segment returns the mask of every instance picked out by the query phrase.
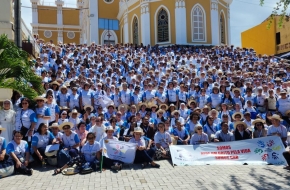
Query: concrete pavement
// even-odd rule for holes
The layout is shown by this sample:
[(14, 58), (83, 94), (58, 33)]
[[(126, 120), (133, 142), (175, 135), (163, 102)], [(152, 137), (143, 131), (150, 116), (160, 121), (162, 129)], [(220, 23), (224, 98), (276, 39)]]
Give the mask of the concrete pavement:
[(123, 170), (116, 173), (109, 170), (102, 172), (95, 172), (90, 174), (82, 175), (77, 174), (70, 176), (65, 176), (61, 174), (53, 176), (53, 168), (49, 167), (45, 169), (35, 169), (33, 176), (16, 175), (6, 178), (0, 179), (0, 190), (18, 190), (27, 189), (31, 190), (35, 189), (39, 190), (44, 189), (58, 190), (75, 189), (79, 190), (98, 189), (110, 190), (114, 189), (118, 190), (161, 189), (171, 190), (176, 189), (186, 189), (190, 190), (195, 189), (203, 190), (207, 189), (211, 190), (222, 189), (226, 189), (230, 190), (235, 189), (241, 190), (262, 189), (260, 190), (269, 189), (290, 189), (290, 172), (284, 170), (282, 166), (251, 166), (245, 165), (237, 166), (186, 166), (182, 167), (178, 166), (172, 167), (171, 163), (167, 161), (158, 161), (162, 168), (158, 169), (148, 167), (142, 170), (139, 165), (126, 165)]

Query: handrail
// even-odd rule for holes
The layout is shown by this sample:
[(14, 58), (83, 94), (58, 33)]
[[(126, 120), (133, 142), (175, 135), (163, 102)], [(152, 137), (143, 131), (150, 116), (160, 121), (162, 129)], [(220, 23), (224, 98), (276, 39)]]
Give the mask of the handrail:
[(27, 38), (28, 39), (24, 39), (22, 40), (26, 40), (33, 44), (34, 50), (35, 48), (35, 53), (39, 54), (40, 52), (40, 47), (36, 40), (29, 29), (28, 28), (24, 21), (23, 20), (22, 18), (21, 20), (21, 27), (22, 31), (25, 35)]

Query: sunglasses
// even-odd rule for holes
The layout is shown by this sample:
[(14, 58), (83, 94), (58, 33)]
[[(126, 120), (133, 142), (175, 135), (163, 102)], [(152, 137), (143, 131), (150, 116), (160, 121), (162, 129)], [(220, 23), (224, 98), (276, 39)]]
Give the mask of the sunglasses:
[(27, 103), (22, 103), (22, 105), (25, 105), (29, 103)]
[(71, 128), (68, 127), (64, 127), (63, 130), (67, 130)]
[(202, 130), (202, 128), (198, 128), (200, 129), (196, 129), (198, 130)]
[(95, 137), (91, 137), (87, 138), (87, 140), (93, 140), (94, 138)]
[(100, 122), (102, 120), (96, 120), (96, 122)]

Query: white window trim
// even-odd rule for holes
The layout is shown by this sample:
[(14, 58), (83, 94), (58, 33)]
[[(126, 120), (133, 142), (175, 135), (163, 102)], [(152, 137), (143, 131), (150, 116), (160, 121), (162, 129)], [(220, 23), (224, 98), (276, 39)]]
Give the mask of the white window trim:
[[(203, 6), (198, 3), (194, 5), (191, 11), (191, 36), (192, 42), (207, 42), (207, 30), (206, 13), (203, 7)], [(194, 25), (193, 12), (196, 7), (198, 7), (203, 11), (204, 25), (204, 40), (194, 40)]]
[(227, 27), (227, 20), (225, 14), (226, 13), (222, 10), (221, 9), (219, 16), (219, 23), (220, 37), (219, 35), (220, 41), (219, 39), (221, 45), (221, 35), (220, 20), (221, 14), (223, 14), (224, 20), (224, 28), (225, 32), (224, 30), (225, 36), (225, 43), (226, 45), (228, 41), (227, 37), (228, 38), (227, 34), (228, 36)]
[[(163, 5), (161, 5), (156, 9), (154, 17), (155, 33), (155, 44), (159, 44), (159, 45), (171, 43), (171, 17), (169, 9)], [(163, 9), (161, 8), (165, 9), (166, 12), (167, 10), (168, 18), (168, 23), (169, 37), (169, 41), (165, 42), (158, 42), (158, 17), (157, 17), (160, 10), (161, 9)]]
[[(101, 45), (104, 45), (104, 42), (103, 44), (105, 36), (108, 31), (108, 30), (104, 30), (101, 35)], [(119, 43), (118, 42), (118, 38), (114, 30), (109, 30), (111, 34), (114, 36), (115, 40), (115, 44)]]

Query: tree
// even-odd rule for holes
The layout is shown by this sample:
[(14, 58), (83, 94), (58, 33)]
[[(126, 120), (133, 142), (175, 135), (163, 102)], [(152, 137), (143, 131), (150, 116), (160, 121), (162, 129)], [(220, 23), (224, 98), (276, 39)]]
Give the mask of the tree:
[[(269, 23), (268, 27), (272, 24), (274, 16), (280, 15), (278, 16), (280, 16), (278, 24), (280, 28), (281, 26), (282, 28), (283, 22), (284, 21), (289, 21), (289, 14), (287, 14), (287, 10), (290, 4), (290, 0), (279, 0), (276, 4), (276, 5), (273, 10), (272, 13), (270, 21), (269, 19)], [(265, 2), (265, 0), (260, 0), (260, 5), (263, 6)]]
[(21, 49), (16, 46), (15, 43), (9, 40), (6, 34), (2, 34), (0, 37), (0, 88), (5, 88), (12, 89), (18, 92), (28, 98), (32, 99), (37, 96), (43, 93), (44, 91), (41, 78), (35, 74), (31, 67), (32, 66), (27, 53)]

